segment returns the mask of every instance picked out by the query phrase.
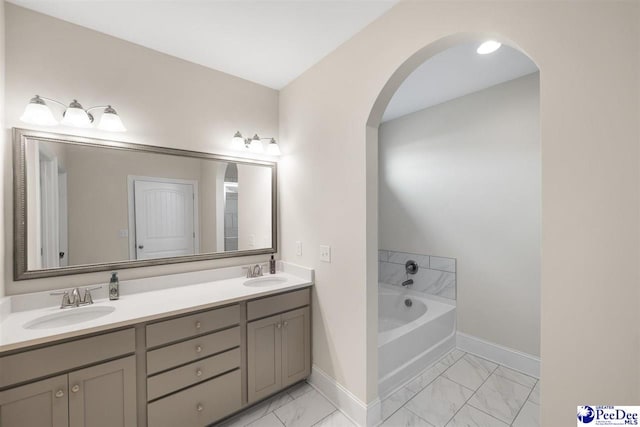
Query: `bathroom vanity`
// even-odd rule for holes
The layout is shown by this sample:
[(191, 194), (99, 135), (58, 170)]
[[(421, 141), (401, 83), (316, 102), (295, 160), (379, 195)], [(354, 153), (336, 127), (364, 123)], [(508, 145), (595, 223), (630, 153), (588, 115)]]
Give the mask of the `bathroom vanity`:
[[(56, 307), (25, 309), (44, 304), (44, 295), (7, 297), (0, 309), (0, 384), (0, 423), (3, 427), (24, 426), (178, 426), (206, 426), (229, 416), (309, 376), (311, 368), (310, 325), (312, 271), (284, 265), (284, 272), (255, 279), (238, 278), (239, 267), (155, 278), (156, 290), (147, 290), (153, 278), (123, 283), (121, 300), (115, 301), (97, 298), (92, 306), (61, 310)], [(98, 318), (73, 325), (29, 329), (34, 320), (64, 312), (81, 314), (83, 310), (112, 306), (116, 309)], [(181, 279), (190, 286), (171, 286)]]

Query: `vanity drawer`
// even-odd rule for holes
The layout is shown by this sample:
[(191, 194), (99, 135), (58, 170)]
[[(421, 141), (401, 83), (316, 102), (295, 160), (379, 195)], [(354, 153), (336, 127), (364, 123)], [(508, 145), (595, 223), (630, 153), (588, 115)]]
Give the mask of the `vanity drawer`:
[(240, 370), (236, 370), (198, 385), (148, 404), (148, 427), (206, 426), (240, 409), (241, 405), (241, 379)]
[(135, 330), (132, 328), (124, 330), (72, 341), (37, 349), (14, 354), (0, 358), (0, 387), (5, 387), (14, 384), (65, 371), (135, 352)]
[(182, 339), (239, 324), (240, 318), (240, 313), (239, 304), (231, 306), (199, 313), (156, 323), (146, 326), (146, 343), (147, 347), (154, 347)]
[(293, 309), (308, 305), (310, 304), (310, 288), (306, 288), (301, 290), (286, 293), (254, 300), (247, 302), (247, 319), (250, 321), (256, 319), (265, 317)]
[(241, 359), (240, 348), (235, 349), (201, 360), (189, 364), (148, 378), (147, 383), (147, 394), (148, 400), (152, 400), (168, 394), (172, 392), (232, 370), (240, 366)]
[(165, 370), (233, 348), (240, 346), (240, 327), (238, 326), (226, 330), (192, 339), (165, 347), (147, 352), (147, 373), (150, 375)]

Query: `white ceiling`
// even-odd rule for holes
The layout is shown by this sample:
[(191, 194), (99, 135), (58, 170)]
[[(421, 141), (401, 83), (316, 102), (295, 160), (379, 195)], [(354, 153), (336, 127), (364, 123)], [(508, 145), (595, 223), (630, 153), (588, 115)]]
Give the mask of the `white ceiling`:
[(398, 0), (218, 0), (44, 0), (8, 0), (15, 4), (177, 57), (240, 77), (279, 90), (392, 7)]
[(537, 71), (537, 66), (524, 54), (514, 49), (504, 45), (494, 53), (483, 55), (476, 54), (476, 50), (480, 42), (459, 45), (442, 52), (431, 58), (414, 71), (402, 84), (391, 100), (383, 116), (383, 121), (389, 120), (445, 102)]

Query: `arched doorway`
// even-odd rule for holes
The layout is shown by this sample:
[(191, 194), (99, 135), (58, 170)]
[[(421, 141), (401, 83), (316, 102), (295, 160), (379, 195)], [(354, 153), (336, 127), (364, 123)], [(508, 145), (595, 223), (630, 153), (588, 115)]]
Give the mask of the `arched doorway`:
[[(383, 177), (379, 176), (379, 164), (378, 155), (380, 147), (380, 125), (383, 120), (383, 115), (393, 96), (410, 74), (437, 55), (457, 46), (489, 39), (497, 40), (521, 52), (514, 44), (509, 41), (494, 35), (480, 34), (456, 34), (439, 40), (433, 43), (417, 52), (397, 69), (390, 78), (377, 98), (372, 109), (367, 122), (367, 195), (374, 195), (378, 197), (367, 197), (367, 234), (375, 243), (367, 241), (367, 272), (380, 271), (380, 253), (375, 249), (379, 248), (381, 220), (377, 209), (380, 202), (378, 198), (380, 181)], [(369, 358), (372, 352), (377, 352), (375, 363), (369, 363), (368, 376), (369, 381), (379, 381), (379, 386), (388, 381), (388, 377), (382, 378), (382, 370), (398, 372), (401, 367), (398, 363), (390, 368), (382, 365), (388, 365), (390, 358), (398, 360), (397, 352), (391, 357), (387, 357), (382, 353), (377, 342), (375, 347), (368, 343)], [(407, 374), (379, 389), (381, 399), (391, 396), (393, 390), (407, 385), (409, 379), (421, 373), (423, 368), (431, 366), (437, 359), (426, 357), (420, 354), (412, 354), (407, 356), (414, 362), (421, 357), (424, 358), (422, 367), (419, 363), (411, 368)], [(373, 283), (369, 280), (368, 285), (368, 337), (380, 337), (378, 328), (379, 319), (382, 314), (378, 305), (378, 283)], [(482, 373), (482, 381), (487, 380), (496, 368), (500, 366), (510, 356), (508, 351), (502, 354), (490, 354), (489, 351), (498, 347), (504, 347), (511, 350), (520, 350), (516, 348), (509, 348), (500, 343), (493, 342), (494, 346), (477, 347), (478, 342), (465, 343), (467, 352), (472, 346), (475, 354), (487, 357), (491, 356), (495, 359), (489, 363), (491, 372)], [(540, 287), (539, 272), (539, 226), (540, 208), (539, 204), (540, 166), (538, 157), (537, 172), (537, 218), (538, 222), (537, 239), (537, 257), (535, 261), (537, 268), (537, 298), (535, 312), (537, 327), (532, 329), (538, 344), (537, 351), (539, 356), (539, 319), (540, 315), (539, 302), (539, 291)], [(506, 366), (505, 370), (515, 368), (516, 372), (520, 371), (532, 375), (539, 375), (539, 358), (536, 362), (535, 357), (531, 360), (520, 360)], [(534, 377), (530, 380), (524, 377), (520, 381), (532, 385), (526, 390), (527, 394), (519, 406), (518, 411), (512, 414), (506, 414), (503, 420), (509, 424), (513, 421), (526, 402), (536, 383)], [(420, 390), (413, 388), (410, 393), (405, 390), (397, 394), (392, 400), (394, 405), (403, 404), (412, 398), (429, 384), (422, 382)], [(414, 254), (413, 258), (422, 256), (427, 258), (427, 270), (429, 257), (441, 255), (451, 256), (456, 254), (420, 253), (415, 250), (405, 250), (401, 247), (396, 247), (396, 254), (409, 252)], [(389, 416), (389, 406), (383, 400), (380, 417), (383, 419)], [(454, 319), (453, 328), (453, 336), (448, 336), (449, 345), (455, 345), (456, 340)], [(464, 402), (458, 402), (456, 412), (464, 406)], [(536, 140), (539, 154), (539, 133)], [(376, 373), (372, 372), (371, 366), (376, 366)], [(398, 394), (404, 394), (403, 399), (397, 398)], [(388, 341), (389, 334), (385, 334), (385, 342)], [(457, 359), (452, 361), (451, 365), (458, 362)], [(431, 420), (431, 422), (440, 422), (443, 420)], [(539, 91), (535, 95), (539, 101)], [(379, 278), (376, 282), (380, 282), (379, 274), (374, 276)], [(431, 339), (443, 339), (443, 336)], [(408, 276), (401, 281), (412, 278)], [(536, 128), (539, 132), (539, 122)], [(443, 355), (439, 352), (438, 358)], [(521, 394), (526, 391), (522, 388)], [(439, 374), (430, 379), (437, 378)], [(473, 392), (479, 391), (474, 388)], [(375, 302), (376, 308), (372, 306)], [(401, 283), (395, 284), (401, 286)]]

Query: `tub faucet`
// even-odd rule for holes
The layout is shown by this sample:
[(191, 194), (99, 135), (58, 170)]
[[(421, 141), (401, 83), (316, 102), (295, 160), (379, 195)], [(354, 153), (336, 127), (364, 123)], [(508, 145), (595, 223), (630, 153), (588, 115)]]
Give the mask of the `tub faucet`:
[(413, 285), (414, 282), (413, 279), (408, 279), (404, 281), (403, 281), (401, 285), (404, 287), (407, 287)]

